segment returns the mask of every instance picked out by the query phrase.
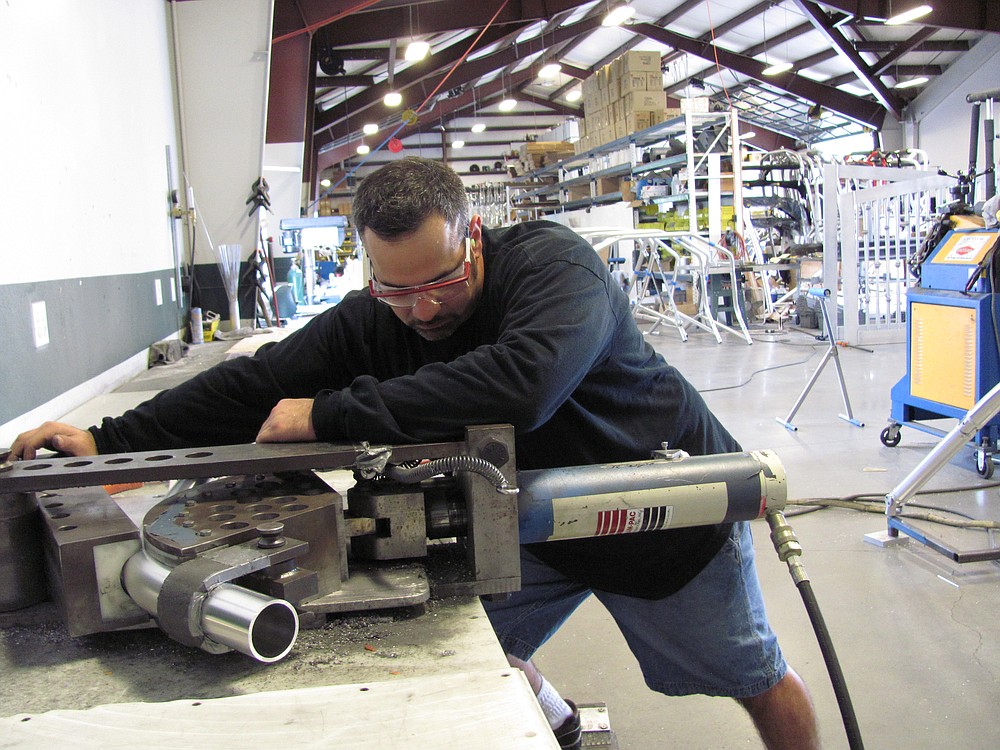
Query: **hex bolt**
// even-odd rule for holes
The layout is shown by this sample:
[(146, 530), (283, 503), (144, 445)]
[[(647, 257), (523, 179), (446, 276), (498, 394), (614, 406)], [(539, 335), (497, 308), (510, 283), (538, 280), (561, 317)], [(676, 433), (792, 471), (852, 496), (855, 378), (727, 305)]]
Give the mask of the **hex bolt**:
[(200, 530), (196, 532), (198, 536), (205, 537), (209, 536), (213, 533), (211, 529), (200, 529)]
[(257, 543), (258, 548), (265, 549), (272, 549), (280, 547), (285, 544), (285, 540), (282, 535), (284, 530), (284, 524), (278, 521), (267, 521), (257, 525), (256, 530), (260, 536)]

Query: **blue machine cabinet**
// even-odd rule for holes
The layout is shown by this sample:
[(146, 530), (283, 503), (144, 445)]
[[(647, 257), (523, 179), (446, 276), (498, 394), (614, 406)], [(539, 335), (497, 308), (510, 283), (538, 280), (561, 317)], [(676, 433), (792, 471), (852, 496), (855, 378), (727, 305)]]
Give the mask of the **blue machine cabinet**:
[[(962, 229), (949, 231), (921, 265), (921, 284), (907, 290), (907, 373), (891, 390), (892, 407), (889, 424), (880, 435), (883, 445), (894, 447), (900, 443), (900, 427), (904, 425), (942, 437), (948, 431), (926, 424), (927, 420), (949, 418), (960, 419), (1000, 381), (1000, 295), (992, 292), (990, 266), (1000, 235), (1000, 230)], [(999, 415), (983, 425), (974, 436), (977, 469), (983, 477), (992, 477), (994, 466), (992, 457), (1000, 441), (1000, 419)]]

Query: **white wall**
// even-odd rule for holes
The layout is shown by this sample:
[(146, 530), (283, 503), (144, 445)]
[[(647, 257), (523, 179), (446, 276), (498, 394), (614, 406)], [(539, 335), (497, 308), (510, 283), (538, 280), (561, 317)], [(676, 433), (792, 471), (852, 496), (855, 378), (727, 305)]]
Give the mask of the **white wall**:
[[(910, 105), (907, 115), (907, 145), (928, 151), (930, 163), (953, 174), (958, 170), (967, 171), (969, 158), (969, 141), (972, 106), (965, 99), (967, 94), (1000, 86), (1000, 35), (992, 34), (984, 37), (970, 50), (931, 83), (923, 93)], [(983, 131), (980, 123), (979, 136), (979, 168), (983, 169)], [(979, 180), (980, 192), (983, 183)]]
[(299, 218), (303, 197), (304, 186), (302, 182), (304, 143), (297, 143), (270, 143), (265, 145), (263, 173), (269, 185), (272, 213), (267, 215), (267, 236), (273, 237), (275, 242), (280, 246), (279, 221), (288, 218), (294, 219)]
[(248, 216), (247, 198), (256, 179), (262, 176), (273, 0), (199, 0), (169, 4), (176, 23), (176, 52), (183, 136), (185, 187), (192, 187), (198, 215), (197, 263), (215, 262), (212, 246), (222, 244), (241, 244), (244, 259), (253, 253), (257, 243), (257, 218)]
[(165, 3), (160, 0), (44, 0), (6, 0), (0, 3), (0, 188), (0, 284), (14, 284), (68, 278), (137, 273), (174, 266), (168, 199), (167, 145), (177, 159)]

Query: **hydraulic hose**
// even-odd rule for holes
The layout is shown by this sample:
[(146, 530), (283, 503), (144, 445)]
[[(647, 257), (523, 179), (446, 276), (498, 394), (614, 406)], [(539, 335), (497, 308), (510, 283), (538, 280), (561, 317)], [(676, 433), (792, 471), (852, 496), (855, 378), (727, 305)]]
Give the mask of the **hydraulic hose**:
[(803, 549), (780, 510), (768, 511), (766, 518), (771, 529), (771, 539), (780, 559), (788, 565), (789, 571), (802, 599), (817, 638), (834, 690), (851, 750), (863, 750), (864, 746), (857, 720), (843, 673), (828, 629), (811, 586), (808, 575), (799, 559)]

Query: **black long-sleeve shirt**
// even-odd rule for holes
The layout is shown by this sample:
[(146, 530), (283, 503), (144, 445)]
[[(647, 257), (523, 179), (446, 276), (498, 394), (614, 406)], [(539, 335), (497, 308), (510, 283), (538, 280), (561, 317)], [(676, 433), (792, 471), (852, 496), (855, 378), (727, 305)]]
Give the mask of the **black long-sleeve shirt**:
[[(514, 425), (518, 468), (531, 469), (645, 459), (663, 443), (697, 454), (739, 451), (740, 447), (712, 415), (696, 390), (645, 342), (632, 317), (628, 300), (591, 247), (571, 230), (549, 222), (530, 222), (499, 230), (483, 230), (484, 289), (475, 312), (455, 333), (443, 341), (427, 342), (364, 291), (354, 292), (285, 340), (262, 347), (255, 356), (228, 360), (93, 430), (101, 453), (251, 442), (274, 405), (282, 398), (315, 398), (311, 419), (319, 439), (332, 442), (369, 440), (380, 444), (460, 440), (467, 425), (505, 423)], [(531, 545), (532, 552), (568, 576), (602, 589), (648, 597), (668, 595), (692, 578), (719, 550), (730, 528), (722, 525)]]

